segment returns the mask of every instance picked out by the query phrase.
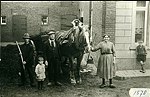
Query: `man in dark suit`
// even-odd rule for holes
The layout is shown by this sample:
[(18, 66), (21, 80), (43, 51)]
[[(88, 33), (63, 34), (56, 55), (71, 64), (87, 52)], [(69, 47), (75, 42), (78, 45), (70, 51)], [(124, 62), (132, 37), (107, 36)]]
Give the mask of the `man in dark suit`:
[(50, 30), (48, 33), (49, 37), (47, 41), (45, 43), (45, 59), (48, 63), (48, 78), (49, 82), (48, 85), (50, 86), (55, 84), (55, 85), (59, 86), (63, 85), (59, 82), (60, 78), (59, 80), (60, 76), (60, 69), (61, 71), (60, 66), (61, 66), (60, 62), (60, 58), (59, 45), (55, 39), (55, 32), (57, 31), (53, 30)]

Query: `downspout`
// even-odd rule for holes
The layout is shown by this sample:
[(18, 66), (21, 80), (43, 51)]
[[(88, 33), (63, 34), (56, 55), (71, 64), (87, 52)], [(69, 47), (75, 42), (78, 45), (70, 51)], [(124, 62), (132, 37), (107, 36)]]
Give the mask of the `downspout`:
[(90, 36), (90, 43), (94, 42), (93, 41), (92, 36), (93, 38), (92, 33), (92, 24), (93, 12), (93, 6), (92, 1), (90, 1), (89, 6), (89, 24)]
[(81, 7), (80, 12), (80, 20), (83, 24), (83, 11)]
[(102, 20), (102, 34), (103, 36), (106, 32), (105, 30), (106, 26), (105, 28), (106, 24), (106, 1), (103, 1), (103, 7)]
[(146, 37), (147, 41), (146, 39), (148, 48), (150, 45), (150, 18), (149, 20), (150, 14), (150, 0), (148, 3), (147, 14), (148, 12), (147, 17), (148, 17), (147, 20), (148, 18), (147, 22), (148, 20), (147, 25), (147, 36), (149, 37)]

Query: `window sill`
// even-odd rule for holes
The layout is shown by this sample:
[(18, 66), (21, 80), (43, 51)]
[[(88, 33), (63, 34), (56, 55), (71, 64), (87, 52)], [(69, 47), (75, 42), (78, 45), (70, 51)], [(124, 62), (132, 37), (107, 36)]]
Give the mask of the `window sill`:
[[(133, 45), (132, 44), (129, 48), (129, 50), (136, 50), (137, 44)], [(147, 50), (150, 51), (150, 46), (146, 46)]]
[(4, 26), (7, 24), (5, 23), (0, 24), (3, 26)]

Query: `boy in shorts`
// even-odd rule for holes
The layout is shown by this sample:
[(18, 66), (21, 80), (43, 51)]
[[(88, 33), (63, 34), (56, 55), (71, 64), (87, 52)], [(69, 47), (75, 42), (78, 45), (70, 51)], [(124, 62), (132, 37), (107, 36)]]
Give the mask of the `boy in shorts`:
[(145, 73), (146, 72), (144, 67), (146, 59), (147, 52), (146, 48), (143, 44), (143, 41), (141, 40), (137, 42), (139, 43), (137, 44), (139, 44), (136, 48), (137, 61), (140, 63), (141, 67), (141, 68), (140, 72)]

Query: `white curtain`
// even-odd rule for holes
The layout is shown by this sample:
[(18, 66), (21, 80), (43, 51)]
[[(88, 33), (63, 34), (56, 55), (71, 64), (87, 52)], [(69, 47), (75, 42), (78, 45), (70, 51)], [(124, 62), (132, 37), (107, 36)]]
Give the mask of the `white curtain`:
[(142, 39), (143, 41), (144, 39), (144, 28), (145, 24), (144, 26), (145, 22), (145, 11), (137, 11), (136, 14), (136, 30), (135, 28), (136, 32), (135, 39), (136, 43), (137, 41)]
[(136, 14), (136, 28), (144, 28), (145, 16), (145, 11), (137, 11)]

